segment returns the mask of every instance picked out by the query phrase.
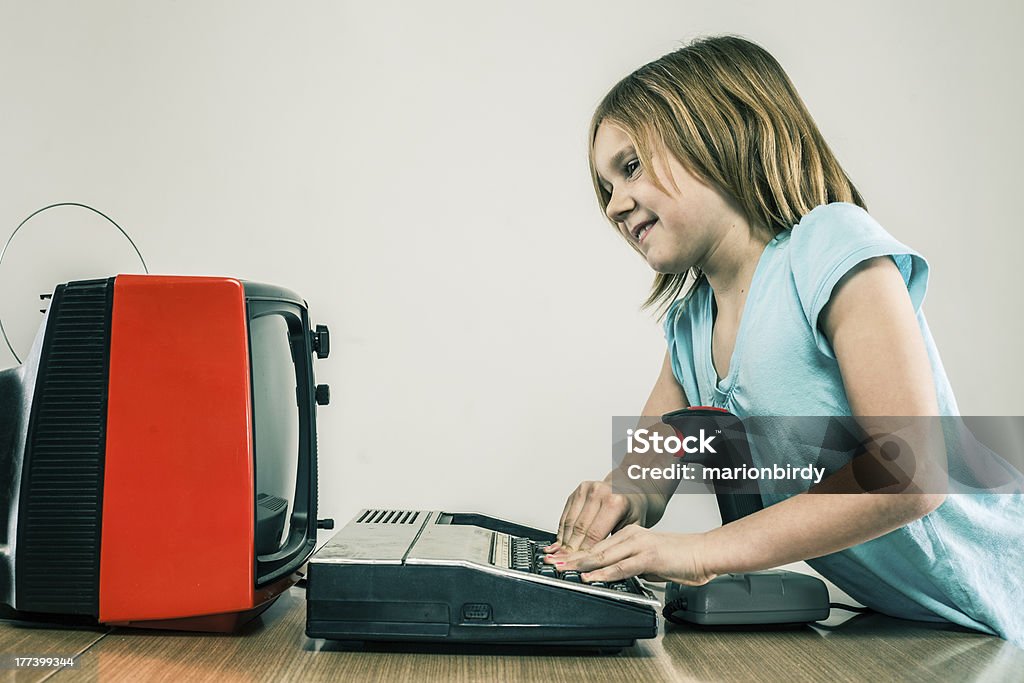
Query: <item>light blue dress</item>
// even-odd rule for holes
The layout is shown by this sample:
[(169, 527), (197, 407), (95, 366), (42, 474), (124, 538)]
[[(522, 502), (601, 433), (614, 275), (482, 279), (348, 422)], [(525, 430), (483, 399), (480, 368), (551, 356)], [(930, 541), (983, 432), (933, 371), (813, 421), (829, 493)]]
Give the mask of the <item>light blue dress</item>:
[[(711, 351), (714, 298), (706, 280), (688, 300), (675, 302), (667, 314), (665, 330), (674, 374), (691, 404), (724, 408), (739, 416), (850, 416), (850, 410), (837, 362), (828, 340), (818, 328), (818, 318), (841, 277), (866, 258), (892, 256), (907, 285), (932, 366), (940, 415), (954, 416), (960, 413), (921, 308), (927, 285), (928, 265), (920, 255), (895, 240), (863, 208), (838, 202), (813, 209), (791, 230), (780, 233), (766, 246), (752, 279), (727, 376), (718, 382)], [(1006, 467), (1010, 483), (995, 494), (951, 482), (950, 494), (939, 508), (924, 517), (879, 538), (824, 557), (807, 560), (811, 566), (857, 600), (882, 613), (915, 620), (946, 621), (998, 635), (1024, 647), (1024, 494), (1024, 480), (1018, 470)], [(820, 451), (795, 456), (791, 451), (778, 456), (795, 465), (820, 461)], [(964, 465), (956, 447), (949, 447), (951, 475)], [(766, 506), (781, 501), (787, 494), (761, 493)], [(771, 456), (759, 449), (760, 466)], [(831, 463), (830, 473), (843, 463)]]

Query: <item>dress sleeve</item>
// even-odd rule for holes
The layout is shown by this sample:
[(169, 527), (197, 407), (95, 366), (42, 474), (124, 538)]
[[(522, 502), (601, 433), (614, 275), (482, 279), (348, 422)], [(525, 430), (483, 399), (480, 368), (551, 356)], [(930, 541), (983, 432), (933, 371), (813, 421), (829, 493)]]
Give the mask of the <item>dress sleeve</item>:
[(829, 301), (839, 280), (862, 261), (881, 256), (890, 256), (896, 264), (907, 287), (915, 313), (919, 313), (927, 288), (928, 264), (921, 255), (899, 242), (881, 227), (865, 210), (852, 204), (835, 203), (817, 207), (807, 214), (792, 230), (790, 248), (795, 285), (801, 305), (810, 325), (817, 347), (828, 356), (835, 357), (831, 345), (819, 328), (819, 316)]

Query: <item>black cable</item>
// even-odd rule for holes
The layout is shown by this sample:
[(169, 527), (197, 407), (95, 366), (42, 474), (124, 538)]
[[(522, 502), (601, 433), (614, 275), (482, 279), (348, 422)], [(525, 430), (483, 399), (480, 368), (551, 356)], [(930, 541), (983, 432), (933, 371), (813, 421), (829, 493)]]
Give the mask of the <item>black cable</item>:
[(830, 608), (834, 608), (856, 613), (870, 613), (874, 611), (870, 608), (866, 607), (855, 606), (832, 602), (828, 604)]
[(684, 620), (674, 616), (677, 611), (684, 611), (687, 605), (687, 601), (686, 597), (679, 597), (672, 601), (665, 604), (662, 613), (663, 617), (668, 621), (677, 624), (685, 624), (688, 623)]

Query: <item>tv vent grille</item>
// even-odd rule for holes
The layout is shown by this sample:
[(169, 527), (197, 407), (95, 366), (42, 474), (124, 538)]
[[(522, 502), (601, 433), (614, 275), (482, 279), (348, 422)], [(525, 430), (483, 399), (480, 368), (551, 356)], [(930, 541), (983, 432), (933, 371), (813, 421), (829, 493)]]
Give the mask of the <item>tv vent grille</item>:
[(376, 509), (371, 509), (363, 512), (357, 520), (356, 524), (414, 524), (418, 517), (420, 511)]
[(31, 415), (21, 493), (22, 511), (19, 521), (16, 567), (16, 607), (23, 611), (97, 616), (98, 612), (98, 588), (110, 325), (114, 279), (104, 280), (72, 282), (58, 288), (51, 304)]

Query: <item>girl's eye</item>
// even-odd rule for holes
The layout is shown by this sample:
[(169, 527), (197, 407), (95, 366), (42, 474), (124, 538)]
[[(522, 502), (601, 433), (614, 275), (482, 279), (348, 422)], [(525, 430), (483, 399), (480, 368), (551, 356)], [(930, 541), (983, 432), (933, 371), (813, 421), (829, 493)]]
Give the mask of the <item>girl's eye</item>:
[(637, 172), (640, 168), (640, 164), (638, 160), (631, 160), (624, 165), (624, 172), (627, 177), (633, 177)]

